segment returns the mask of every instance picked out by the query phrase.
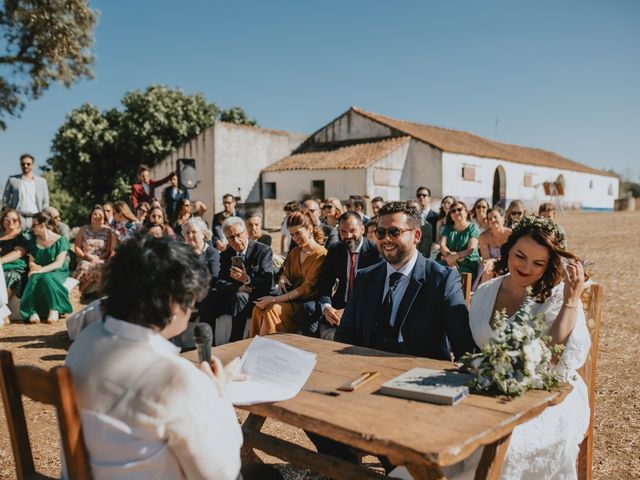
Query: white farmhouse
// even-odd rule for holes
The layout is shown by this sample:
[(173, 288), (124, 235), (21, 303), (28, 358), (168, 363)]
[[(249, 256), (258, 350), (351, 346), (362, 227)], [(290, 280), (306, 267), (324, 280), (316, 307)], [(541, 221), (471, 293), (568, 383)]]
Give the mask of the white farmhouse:
[(448, 193), (466, 202), (473, 202), (479, 197), (485, 197), (492, 203), (507, 203), (513, 199), (520, 199), (533, 208), (542, 202), (553, 201), (565, 207), (593, 210), (612, 210), (620, 188), (618, 178), (606, 172), (592, 168), (547, 151), (497, 142), (464, 132), (393, 119), (353, 107), (310, 136), (290, 155), (265, 168), (262, 172), (262, 199), (271, 198), (284, 201), (309, 196), (321, 198), (333, 196), (343, 199), (352, 194), (395, 200), (412, 198), (419, 186), (428, 186), (437, 200)]

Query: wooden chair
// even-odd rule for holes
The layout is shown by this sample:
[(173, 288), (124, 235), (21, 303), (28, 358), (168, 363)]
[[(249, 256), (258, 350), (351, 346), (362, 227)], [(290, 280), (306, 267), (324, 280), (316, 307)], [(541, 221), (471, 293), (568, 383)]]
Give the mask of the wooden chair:
[(588, 393), (590, 410), (590, 419), (589, 426), (580, 447), (577, 463), (578, 480), (591, 480), (592, 476), (592, 464), (593, 448), (595, 404), (596, 370), (599, 345), (599, 335), (601, 319), (601, 313), (603, 298), (603, 286), (596, 283), (592, 283), (589, 288), (584, 291), (582, 295), (582, 301), (585, 312), (585, 316), (588, 330), (591, 338), (591, 348), (585, 364), (578, 371), (585, 382), (588, 389)]
[(58, 366), (48, 372), (32, 366), (15, 366), (10, 351), (0, 351), (0, 384), (14, 457), (17, 477), (21, 479), (49, 478), (36, 473), (27, 428), (22, 400), (22, 394), (33, 400), (55, 406), (58, 420), (68, 479), (92, 479), (88, 453), (85, 445), (70, 372), (67, 367)]
[(460, 273), (462, 289), (467, 306), (470, 307), (471, 294), (472, 280), (472, 273), (464, 273)]

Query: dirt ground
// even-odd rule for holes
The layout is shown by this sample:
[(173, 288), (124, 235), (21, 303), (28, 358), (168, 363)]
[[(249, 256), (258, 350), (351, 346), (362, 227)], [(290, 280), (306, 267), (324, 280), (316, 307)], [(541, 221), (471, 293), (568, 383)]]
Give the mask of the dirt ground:
[[(559, 223), (566, 228), (571, 250), (596, 264), (589, 270), (593, 279), (605, 286), (605, 295), (599, 352), (595, 428), (594, 479), (636, 479), (640, 470), (640, 358), (637, 351), (640, 341), (640, 282), (634, 279), (636, 272), (640, 272), (640, 253), (634, 250), (640, 245), (640, 212), (594, 213), (566, 212), (559, 215)], [(63, 321), (58, 325), (27, 325), (15, 323), (0, 329), (0, 349), (12, 350), (17, 363), (35, 365), (47, 369), (63, 363), (69, 343)], [(59, 475), (60, 464), (55, 416), (53, 410), (26, 400), (25, 405), (37, 467), (42, 473), (54, 476)], [(3, 410), (0, 406), (0, 479), (15, 478), (12, 453)], [(284, 438), (306, 446), (311, 446), (300, 430), (275, 422), (270, 422), (265, 426), (272, 432), (277, 432)], [(288, 479), (319, 478), (307, 471), (281, 465)], [(269, 462), (281, 462), (270, 457)]]

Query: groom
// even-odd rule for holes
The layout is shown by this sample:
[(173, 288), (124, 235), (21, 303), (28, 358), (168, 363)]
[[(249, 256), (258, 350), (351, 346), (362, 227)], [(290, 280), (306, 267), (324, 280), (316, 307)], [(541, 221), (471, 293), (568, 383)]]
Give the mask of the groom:
[(336, 341), (397, 353), (447, 360), (451, 358), (451, 349), (456, 358), (475, 349), (468, 321), (468, 311), (462, 291), (458, 272), (427, 259), (418, 252), (416, 247), (421, 237), (421, 221), (419, 211), (408, 202), (391, 202), (380, 208), (378, 226), (376, 232), (377, 246), (386, 261), (358, 272), (353, 290), (335, 337)]
[[(427, 259), (418, 252), (416, 247), (421, 237), (421, 220), (419, 211), (407, 202), (389, 202), (378, 211), (379, 219), (376, 232), (377, 246), (385, 261), (358, 272), (353, 289), (335, 336), (335, 341), (391, 352), (445, 360), (451, 360), (450, 346), (456, 357), (476, 349), (468, 323), (468, 311), (462, 291), (458, 272)], [(356, 452), (347, 445), (310, 432), (306, 432), (319, 452), (338, 457), (351, 462), (357, 462)], [(385, 457), (379, 457), (387, 473), (394, 467)]]

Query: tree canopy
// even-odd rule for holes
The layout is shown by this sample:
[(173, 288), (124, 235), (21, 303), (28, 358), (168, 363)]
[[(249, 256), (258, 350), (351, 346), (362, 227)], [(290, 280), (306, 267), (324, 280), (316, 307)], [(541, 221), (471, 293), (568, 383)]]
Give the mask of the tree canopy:
[(82, 78), (92, 78), (92, 67), (94, 59), (91, 49), (94, 40), (93, 31), (97, 21), (97, 12), (89, 8), (87, 0), (3, 0), (0, 4), (0, 104), (0, 130), (5, 130), (6, 124), (1, 118), (18, 114), (24, 107), (25, 100), (37, 98), (55, 82), (68, 86)]
[[(52, 155), (47, 161), (48, 168), (51, 169), (55, 186), (66, 191), (72, 200), (73, 208), (61, 206), (62, 211), (71, 223), (86, 220), (85, 216), (93, 204), (117, 199), (130, 200), (130, 185), (136, 178), (137, 167), (141, 164), (154, 165), (178, 147), (197, 135), (222, 116), (222, 111), (213, 103), (209, 103), (202, 94), (187, 95), (178, 89), (171, 89), (165, 86), (150, 86), (145, 90), (128, 92), (122, 100), (122, 109), (112, 109), (101, 111), (91, 104), (85, 104), (69, 113), (53, 138), (51, 147)], [(227, 115), (224, 120), (239, 124), (255, 124), (240, 107), (232, 107), (234, 115)]]

